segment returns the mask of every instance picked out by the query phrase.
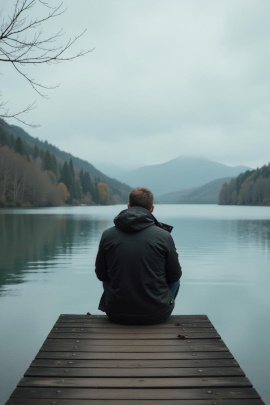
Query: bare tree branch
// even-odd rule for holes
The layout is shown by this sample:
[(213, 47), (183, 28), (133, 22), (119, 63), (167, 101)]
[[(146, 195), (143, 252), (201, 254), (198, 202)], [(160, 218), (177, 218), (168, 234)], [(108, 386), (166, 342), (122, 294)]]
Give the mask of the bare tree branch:
[[(44, 64), (53, 64), (70, 61), (83, 56), (93, 51), (93, 49), (84, 50), (82, 49), (74, 53), (70, 53), (71, 49), (78, 40), (85, 34), (86, 30), (74, 37), (70, 38), (63, 42), (62, 38), (64, 35), (63, 29), (58, 30), (56, 33), (48, 35), (45, 31), (46, 23), (51, 20), (62, 15), (67, 10), (63, 8), (63, 2), (55, 6), (51, 6), (44, 0), (15, 0), (13, 15), (3, 18), (0, 28), (0, 62), (10, 64), (22, 78), (28, 82), (34, 91), (44, 98), (49, 98), (42, 90), (48, 90), (55, 89), (59, 85), (48, 86), (41, 83), (30, 76), (25, 69), (31, 65), (38, 66)], [(5, 103), (0, 103), (0, 117), (20, 119), (17, 117), (32, 110), (34, 103), (30, 104), (19, 112), (15, 113), (8, 113), (5, 109)], [(46, 9), (44, 16), (38, 17), (30, 17), (39, 5), (41, 9)]]
[(27, 122), (20, 118), (20, 116), (30, 112), (31, 111), (37, 107), (36, 102), (35, 100), (34, 102), (28, 105), (22, 110), (16, 113), (10, 113), (8, 109), (6, 107), (7, 102), (1, 102), (0, 105), (0, 110), (4, 111), (3, 112), (3, 114), (0, 114), (0, 118), (5, 118), (7, 119), (12, 118), (24, 124), (33, 128), (35, 128), (39, 126), (39, 125), (32, 123)]

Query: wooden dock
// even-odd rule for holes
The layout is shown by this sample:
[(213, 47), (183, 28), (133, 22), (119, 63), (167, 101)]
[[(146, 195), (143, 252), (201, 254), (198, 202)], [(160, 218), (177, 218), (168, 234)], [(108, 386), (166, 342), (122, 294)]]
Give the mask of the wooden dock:
[(113, 404), (130, 405), (263, 405), (264, 403), (224, 343), (206, 315), (172, 316), (166, 323), (150, 326), (131, 326), (119, 325), (109, 322), (106, 316), (70, 315), (61, 315), (29, 368), (6, 404), (11, 405), (75, 405), (109, 405)]

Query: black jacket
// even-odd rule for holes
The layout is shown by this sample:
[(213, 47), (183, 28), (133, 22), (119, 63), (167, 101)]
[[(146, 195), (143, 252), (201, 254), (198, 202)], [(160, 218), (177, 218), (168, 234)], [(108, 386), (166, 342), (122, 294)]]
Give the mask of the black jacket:
[(173, 239), (168, 231), (161, 228), (153, 215), (147, 210), (141, 207), (132, 207), (121, 212), (114, 220), (115, 226), (106, 230), (102, 235), (96, 260), (96, 274), (99, 280), (108, 283), (100, 303), (99, 309), (104, 310), (112, 320), (122, 323), (155, 323), (162, 317), (171, 312), (174, 306), (174, 301), (168, 285), (180, 279), (182, 273)]

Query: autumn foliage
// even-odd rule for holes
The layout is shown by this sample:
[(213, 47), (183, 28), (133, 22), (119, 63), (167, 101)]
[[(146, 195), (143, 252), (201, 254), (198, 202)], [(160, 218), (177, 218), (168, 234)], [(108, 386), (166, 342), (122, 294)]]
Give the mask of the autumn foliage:
[(111, 203), (110, 192), (108, 185), (97, 178), (93, 178), (87, 171), (79, 170), (73, 166), (72, 159), (63, 162), (47, 150), (41, 150), (35, 146), (31, 148), (22, 141), (20, 137), (14, 138), (3, 133), (0, 126), (0, 207), (33, 206), (57, 206), (65, 204), (85, 204), (89, 205), (100, 204), (107, 204)]
[(102, 205), (104, 205), (109, 204), (110, 200), (110, 192), (107, 184), (103, 182), (99, 182), (98, 184), (99, 200)]

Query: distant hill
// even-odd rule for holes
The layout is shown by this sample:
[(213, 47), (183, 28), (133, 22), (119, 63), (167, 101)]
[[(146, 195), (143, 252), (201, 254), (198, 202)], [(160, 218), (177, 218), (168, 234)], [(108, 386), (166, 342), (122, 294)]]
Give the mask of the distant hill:
[[(110, 199), (109, 203), (113, 204), (118, 203), (125, 203), (128, 201), (128, 197), (131, 187), (106, 175), (92, 165), (88, 162), (61, 150), (46, 141), (41, 141), (37, 138), (34, 138), (21, 128), (17, 126), (8, 124), (2, 119), (0, 119), (0, 145), (6, 145), (13, 148), (18, 138), (22, 140), (26, 155), (28, 160), (35, 163), (33, 157), (35, 149), (40, 151), (40, 155), (44, 156), (48, 152), (55, 160), (59, 166), (63, 166), (64, 162), (72, 162), (78, 178), (78, 173), (82, 171), (89, 174), (93, 187), (99, 183), (105, 183), (109, 190), (110, 194)], [(59, 176), (56, 175), (58, 181), (61, 173), (59, 173)], [(98, 200), (93, 198), (94, 202)]]
[(134, 187), (139, 186), (145, 186), (149, 188), (158, 196), (173, 192), (191, 189), (199, 187), (209, 182), (222, 178), (235, 177), (250, 168), (243, 166), (238, 166), (232, 167), (203, 158), (197, 157), (179, 157), (165, 163), (156, 165), (146, 166), (133, 170), (118, 172), (118, 179)]
[(232, 178), (224, 178), (215, 180), (197, 188), (186, 190), (170, 193), (160, 196), (156, 198), (157, 202), (163, 204), (217, 204), (220, 191), (224, 183), (229, 182)]

